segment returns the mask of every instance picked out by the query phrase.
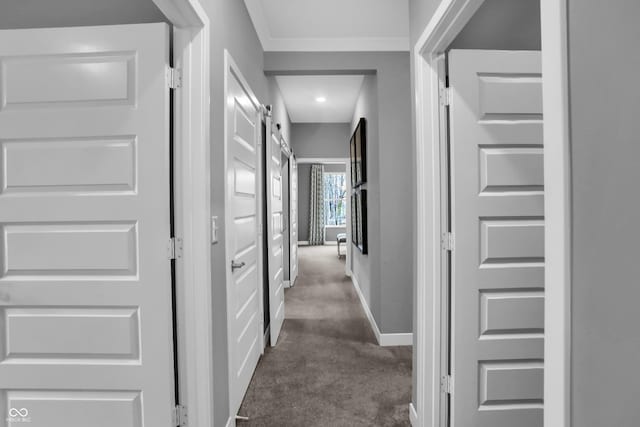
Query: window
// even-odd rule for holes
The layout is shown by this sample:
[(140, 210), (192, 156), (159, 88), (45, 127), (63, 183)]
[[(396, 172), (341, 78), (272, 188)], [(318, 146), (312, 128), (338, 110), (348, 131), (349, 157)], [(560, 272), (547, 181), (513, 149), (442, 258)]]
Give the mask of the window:
[(346, 226), (346, 175), (343, 171), (342, 173), (324, 173), (324, 202), (325, 226)]

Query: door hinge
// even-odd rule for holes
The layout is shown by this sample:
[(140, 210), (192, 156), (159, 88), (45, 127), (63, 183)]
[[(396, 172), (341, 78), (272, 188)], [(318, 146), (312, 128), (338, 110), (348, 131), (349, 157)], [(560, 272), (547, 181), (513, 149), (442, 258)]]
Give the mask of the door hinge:
[(444, 86), (440, 88), (440, 104), (444, 106), (449, 106), (450, 104), (451, 91), (450, 87), (444, 87)]
[(441, 391), (444, 393), (449, 394), (453, 394), (453, 385), (452, 378), (450, 375), (446, 375), (441, 377)]
[(168, 242), (167, 252), (169, 260), (177, 259), (182, 257), (183, 247), (183, 241), (181, 238), (171, 237)]
[(186, 406), (182, 405), (175, 405), (173, 412), (173, 425), (179, 427), (184, 427), (188, 426), (188, 417), (187, 410)]
[(448, 251), (453, 251), (454, 249), (454, 237), (452, 233), (451, 232), (447, 232), (442, 234), (442, 238), (441, 243), (442, 249)]
[(176, 89), (181, 87), (182, 81), (182, 74), (180, 69), (169, 67), (167, 70), (167, 83), (169, 88), (172, 89)]

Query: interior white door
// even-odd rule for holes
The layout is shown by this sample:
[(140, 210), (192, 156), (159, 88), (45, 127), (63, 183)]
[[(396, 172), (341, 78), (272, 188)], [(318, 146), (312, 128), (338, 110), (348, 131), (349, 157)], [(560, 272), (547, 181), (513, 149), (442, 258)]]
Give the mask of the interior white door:
[(260, 223), (260, 174), (261, 149), (259, 144), (260, 132), (260, 114), (259, 106), (250, 88), (234, 65), (227, 67), (226, 85), (226, 117), (225, 121), (227, 152), (227, 212), (226, 229), (228, 333), (230, 375), (230, 409), (232, 414), (236, 414), (241, 404), (262, 351), (262, 302), (260, 290), (262, 286), (262, 239), (259, 229)]
[(167, 24), (0, 31), (1, 100), (0, 105), (0, 232), (0, 417), (7, 426), (28, 425), (33, 427), (138, 426), (171, 427), (174, 392), (171, 281), (167, 247), (170, 234), (169, 93), (166, 77), (169, 55), (169, 32)]
[(271, 117), (267, 117), (266, 165), (265, 178), (267, 183), (266, 188), (267, 214), (268, 260), (270, 327), (270, 340), (271, 346), (275, 346), (284, 321), (285, 308), (284, 303), (284, 287), (283, 248), (284, 238), (283, 234), (284, 222), (282, 177), (281, 166), (281, 154), (280, 133), (272, 121)]
[(292, 155), (289, 160), (290, 168), (290, 286), (294, 285), (298, 275), (298, 172), (297, 161), (294, 155)]
[(542, 88), (540, 52), (472, 51), (454, 50), (449, 53), (451, 174), (451, 221), (455, 244), (452, 254), (452, 361), (453, 391), (451, 399), (452, 427), (543, 427), (544, 266), (544, 218)]

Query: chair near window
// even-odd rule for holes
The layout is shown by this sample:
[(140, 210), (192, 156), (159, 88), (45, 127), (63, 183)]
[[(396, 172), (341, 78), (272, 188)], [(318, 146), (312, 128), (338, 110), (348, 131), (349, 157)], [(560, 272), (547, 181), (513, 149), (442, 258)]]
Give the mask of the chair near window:
[[(339, 258), (344, 255), (342, 255), (340, 251), (340, 247), (341, 243), (344, 243), (345, 245), (345, 252), (346, 250), (347, 237), (346, 233), (338, 233), (337, 236), (336, 241), (337, 239), (337, 244), (338, 258)], [(346, 256), (346, 252), (345, 254), (344, 256)]]

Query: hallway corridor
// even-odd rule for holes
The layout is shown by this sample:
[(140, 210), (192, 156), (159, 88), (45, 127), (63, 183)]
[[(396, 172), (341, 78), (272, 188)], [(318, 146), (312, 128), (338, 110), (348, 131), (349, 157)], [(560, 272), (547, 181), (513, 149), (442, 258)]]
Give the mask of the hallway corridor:
[(250, 418), (248, 422), (239, 421), (237, 426), (288, 426), (305, 427), (410, 426), (408, 408), (411, 397), (411, 347), (379, 347), (372, 330), (349, 278), (344, 275), (344, 259), (338, 260), (335, 246), (300, 247), (299, 254), (300, 273), (295, 286), (286, 291), (285, 302), (286, 319), (276, 348), (267, 348), (256, 370), (239, 413)]

